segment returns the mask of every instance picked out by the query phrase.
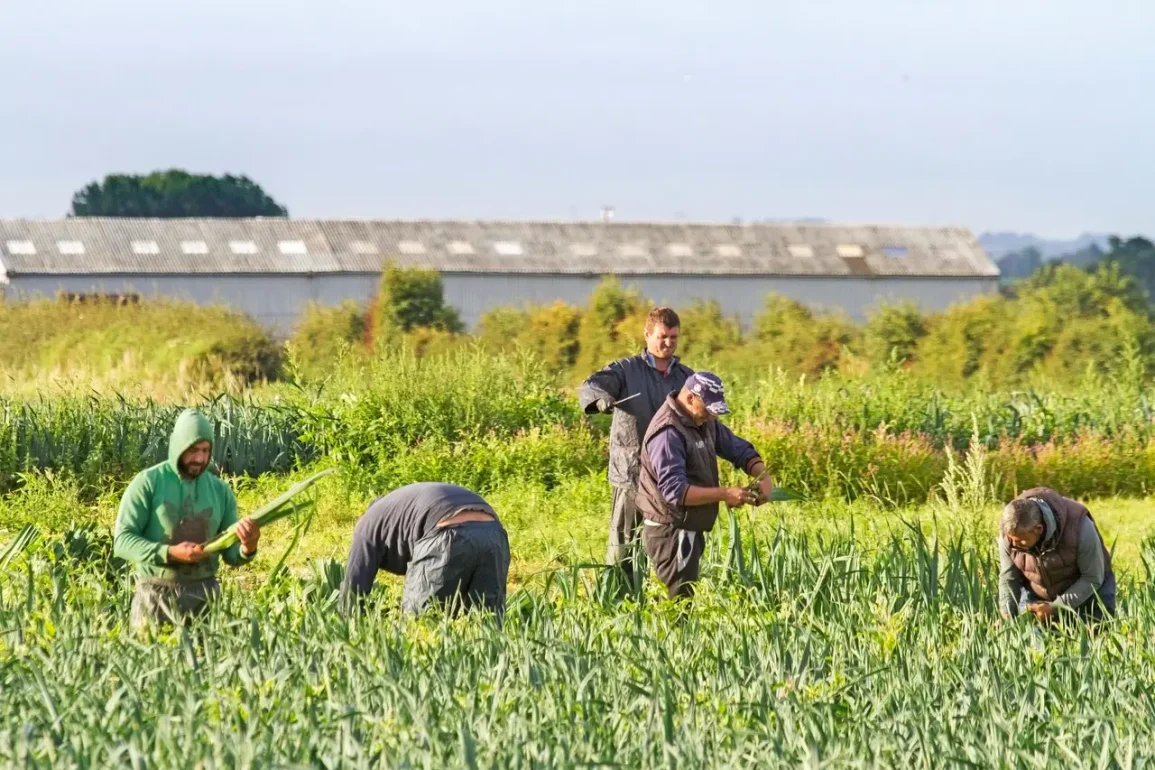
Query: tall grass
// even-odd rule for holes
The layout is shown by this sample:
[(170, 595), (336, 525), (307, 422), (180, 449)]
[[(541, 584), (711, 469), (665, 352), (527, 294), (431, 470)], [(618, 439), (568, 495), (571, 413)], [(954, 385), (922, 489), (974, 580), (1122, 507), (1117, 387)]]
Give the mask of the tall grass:
[[(1144, 495), (1155, 488), (1155, 392), (1134, 379), (1087, 380), (1082, 392), (978, 392), (951, 396), (900, 371), (866, 379), (831, 376), (809, 383), (774, 371), (758, 382), (730, 380), (728, 398), (735, 407), (728, 424), (757, 445), (779, 482), (821, 496), (851, 499), (865, 496), (896, 505), (927, 500), (948, 476), (952, 451), (961, 460), (981, 445), (1000, 497), (1042, 482), (1077, 496)], [(407, 349), (384, 350), (369, 360), (350, 358), (322, 382), (278, 389), (274, 397), (216, 398), (205, 403), (218, 428), (217, 461), (225, 473), (236, 475), (280, 473), (321, 458), (342, 465), (355, 489), (378, 490), (417, 480), (444, 479), (486, 490), (509, 478), (551, 486), (568, 477), (603, 472), (609, 420), (581, 416), (574, 393), (529, 352), (488, 353), (478, 347), (460, 347), (440, 356), (419, 357)], [(73, 474), (88, 486), (121, 479), (166, 456), (167, 437), (178, 407), (147, 401), (93, 396), (34, 400), (0, 399), (0, 489), (11, 489), (23, 471), (50, 469)]]
[(336, 462), (346, 465), (355, 484), (394, 484), (404, 480), (429, 480), (442, 474), (450, 480), (484, 482), (496, 474), (519, 473), (536, 464), (539, 470), (528, 475), (544, 479), (588, 471), (600, 461), (601, 450), (589, 429), (583, 426), (577, 405), (559, 389), (555, 378), (529, 354), (490, 355), (477, 348), (461, 348), (439, 357), (419, 358), (410, 349), (389, 350), (365, 363), (353, 363), (324, 385), (323, 390), (295, 401), (302, 416), (303, 437)]
[(1142, 440), (1155, 435), (1155, 385), (1145, 382), (1140, 371), (1111, 379), (1088, 375), (1068, 389), (1017, 390), (973, 388), (960, 393), (950, 393), (906, 371), (890, 371), (866, 377), (829, 376), (818, 378), (793, 377), (771, 366), (759, 379), (738, 380), (728, 387), (727, 397), (738, 413), (799, 425), (806, 424), (825, 429), (869, 431), (884, 427), (890, 433), (914, 433), (927, 437), (935, 446), (965, 449), (974, 434), (989, 447), (1009, 438), (1031, 445), (1065, 440), (1087, 430), (1106, 437), (1129, 433)]
[[(109, 479), (123, 479), (148, 466), (167, 459), (169, 435), (181, 408), (173, 405), (93, 397), (85, 398), (64, 398), (30, 401), (0, 399), (0, 490), (10, 489), (18, 482), (18, 473), (50, 469), (69, 473), (88, 485), (100, 487)], [(197, 405), (209, 416), (215, 427), (214, 461), (224, 473), (253, 475), (287, 471), (318, 456), (314, 447), (300, 441), (297, 412), (289, 407), (221, 396)]]
[(29, 393), (52, 388), (74, 389), (79, 382), (87, 389), (131, 391), (145, 395), (164, 394), (177, 399), (202, 389), (227, 389), (236, 393), (255, 383), (277, 377), (283, 356), (282, 350), (258, 324), (243, 314), (223, 307), (202, 307), (191, 303), (157, 298), (133, 304), (40, 299), (26, 302), (0, 302), (0, 387), (7, 392)]

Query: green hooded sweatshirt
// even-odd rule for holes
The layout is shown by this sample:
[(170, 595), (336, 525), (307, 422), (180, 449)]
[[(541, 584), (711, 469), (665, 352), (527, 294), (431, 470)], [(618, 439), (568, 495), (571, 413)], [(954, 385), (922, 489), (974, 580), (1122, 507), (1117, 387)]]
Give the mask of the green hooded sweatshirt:
[[(219, 559), (215, 554), (197, 564), (169, 563), (167, 545), (185, 542), (205, 543), (238, 521), (235, 495), (226, 483), (206, 468), (195, 480), (183, 477), (178, 470), (178, 462), (182, 454), (199, 441), (215, 441), (212, 427), (206, 416), (188, 408), (179, 415), (170, 438), (168, 460), (142, 471), (133, 479), (122, 498), (114, 531), (114, 552), (118, 557), (137, 564), (137, 572), (141, 577), (182, 582), (207, 579), (216, 576)], [(243, 556), (239, 542), (223, 552), (225, 562), (238, 567), (252, 560), (253, 555)]]

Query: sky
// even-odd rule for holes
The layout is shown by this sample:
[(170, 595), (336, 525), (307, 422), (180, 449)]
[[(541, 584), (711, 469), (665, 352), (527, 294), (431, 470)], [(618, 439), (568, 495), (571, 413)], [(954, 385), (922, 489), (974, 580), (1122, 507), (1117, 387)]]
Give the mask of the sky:
[(0, 217), (63, 216), (74, 191), (108, 173), (179, 167), (199, 172), (248, 174), (297, 217), (593, 219), (609, 205), (619, 220), (715, 221), (805, 218), (1032, 232), (1070, 238), (1082, 232), (1155, 233), (1155, 5), (1146, 0), (838, 0), (661, 0), (516, 0), (397, 2), (390, 0), (0, 0)]

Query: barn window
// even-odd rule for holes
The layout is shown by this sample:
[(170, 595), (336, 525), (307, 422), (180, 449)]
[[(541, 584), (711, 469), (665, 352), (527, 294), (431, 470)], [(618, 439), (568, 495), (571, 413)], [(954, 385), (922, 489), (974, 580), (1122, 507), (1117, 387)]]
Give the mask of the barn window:
[(354, 241), (350, 243), (350, 250), (357, 254), (376, 254), (378, 251), (376, 244), (366, 241)]
[(303, 240), (284, 240), (279, 242), (279, 248), (282, 254), (289, 255), (302, 255), (307, 254), (307, 249)]
[(13, 255), (36, 255), (36, 248), (32, 241), (24, 240), (9, 240), (7, 243), (7, 251)]
[(803, 244), (795, 244), (787, 247), (790, 255), (796, 258), (811, 258), (815, 255), (812, 246)]
[(741, 248), (735, 245), (729, 244), (724, 244), (716, 246), (716, 250), (719, 256), (724, 257), (740, 257), (742, 254)]
[(85, 247), (81, 241), (58, 241), (57, 244), (58, 253), (70, 255), (79, 255), (85, 253)]
[(398, 243), (398, 249), (402, 254), (411, 255), (422, 255), (426, 253), (426, 250), (424, 244), (418, 241), (402, 241)]
[(837, 247), (837, 253), (839, 257), (846, 258), (855, 258), (863, 256), (863, 250), (861, 246), (856, 244), (839, 244)]
[(455, 255), (471, 255), (475, 253), (474, 247), (470, 243), (462, 241), (453, 241), (448, 244), (448, 251)]
[(258, 251), (257, 245), (252, 241), (230, 241), (230, 250), (235, 254), (241, 255), (256, 254)]
[(671, 244), (667, 246), (667, 250), (671, 257), (693, 257), (693, 249), (687, 244)]
[(593, 244), (581, 243), (575, 243), (570, 246), (572, 254), (577, 257), (591, 257), (596, 256), (598, 252), (597, 248)]
[(647, 256), (647, 250), (640, 246), (633, 244), (624, 244), (619, 247), (619, 252), (622, 257), (627, 258), (639, 258)]
[(208, 249), (207, 244), (203, 241), (181, 241), (181, 249), (184, 254), (191, 255), (202, 255), (208, 253)]
[(892, 258), (902, 258), (907, 256), (908, 252), (908, 248), (904, 246), (882, 246), (882, 253), (886, 256)]
[(135, 240), (131, 242), (131, 247), (134, 254), (141, 255), (153, 255), (159, 253), (159, 247), (156, 241)]
[(513, 241), (503, 241), (494, 243), (494, 248), (497, 254), (504, 256), (519, 256), (524, 253), (520, 243)]

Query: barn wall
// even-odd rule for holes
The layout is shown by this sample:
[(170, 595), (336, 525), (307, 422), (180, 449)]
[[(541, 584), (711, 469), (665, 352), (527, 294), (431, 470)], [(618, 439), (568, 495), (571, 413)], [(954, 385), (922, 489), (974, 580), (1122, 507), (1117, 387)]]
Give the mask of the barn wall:
[[(716, 299), (729, 314), (737, 314), (746, 325), (762, 307), (768, 294), (775, 293), (796, 299), (816, 309), (842, 309), (855, 320), (863, 320), (871, 307), (887, 301), (912, 300), (925, 310), (940, 310), (958, 301), (997, 290), (997, 278), (900, 278), (870, 279), (853, 277), (767, 278), (740, 276), (652, 276), (639, 278), (622, 278), (623, 285), (636, 287), (647, 297), (660, 304), (683, 307), (698, 299)], [(520, 306), (551, 303), (558, 300), (577, 305), (583, 304), (601, 277), (449, 274), (444, 278), (447, 301), (460, 310), (466, 323), (473, 326), (485, 310), (502, 305)]]
[(8, 297), (52, 297), (61, 292), (137, 293), (144, 297), (160, 296), (186, 300), (203, 305), (220, 303), (247, 313), (277, 336), (287, 336), (309, 301), (325, 304), (338, 304), (347, 298), (366, 304), (376, 289), (377, 276), (243, 275), (239, 276), (143, 275), (108, 276), (104, 275), (74, 275), (70, 276), (10, 276), (10, 284), (5, 292)]
[[(379, 275), (367, 274), (200, 276), (196, 275), (56, 276), (10, 276), (7, 297), (54, 296), (59, 292), (135, 292), (145, 296), (163, 296), (185, 299), (201, 304), (223, 303), (247, 313), (278, 336), (287, 335), (309, 301), (332, 306), (351, 299), (365, 306), (376, 292)], [(717, 299), (730, 314), (737, 314), (747, 325), (764, 303), (767, 294), (777, 293), (799, 300), (815, 308), (842, 308), (855, 320), (863, 320), (868, 309), (884, 301), (911, 299), (927, 310), (939, 310), (959, 300), (997, 290), (997, 278), (902, 278), (868, 279), (855, 277), (765, 278), (737, 276), (654, 276), (622, 279), (625, 285), (635, 287), (656, 302), (682, 308), (697, 299)], [(597, 277), (447, 273), (444, 277), (446, 301), (460, 310), (463, 320), (472, 328), (485, 311), (502, 305), (518, 307), (562, 301), (581, 306), (601, 278)]]

